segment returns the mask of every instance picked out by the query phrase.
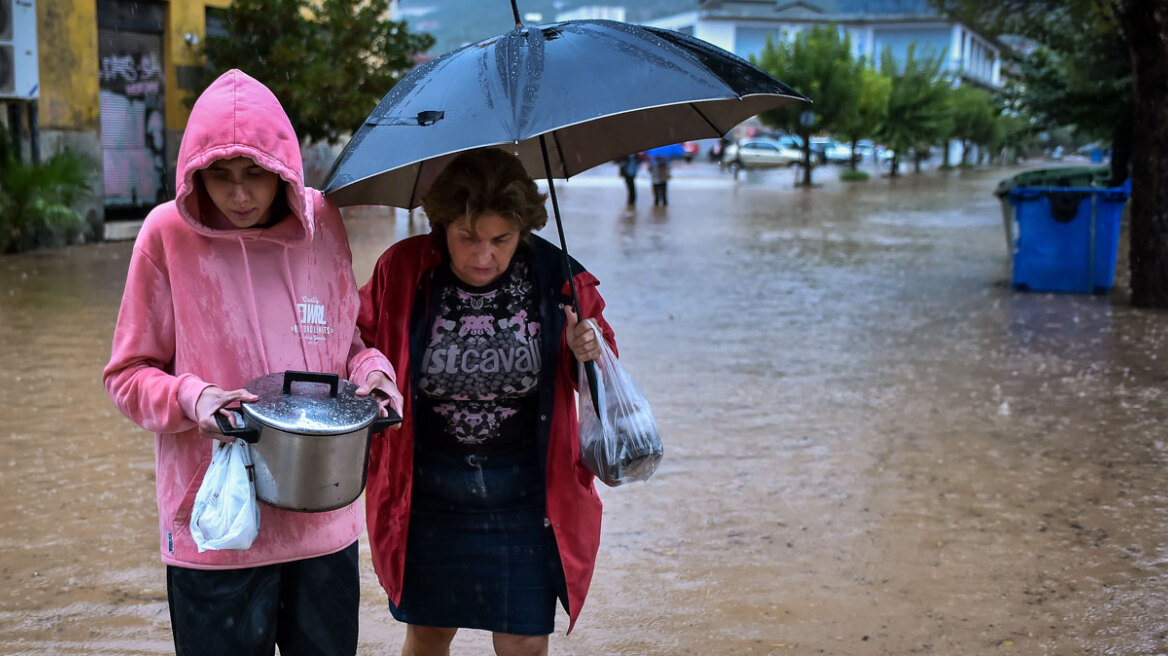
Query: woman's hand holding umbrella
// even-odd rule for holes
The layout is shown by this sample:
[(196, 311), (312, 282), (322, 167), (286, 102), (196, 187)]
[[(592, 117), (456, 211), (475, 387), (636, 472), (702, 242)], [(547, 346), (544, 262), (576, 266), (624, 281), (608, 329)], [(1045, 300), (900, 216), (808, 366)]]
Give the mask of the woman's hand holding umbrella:
[(567, 306), (564, 308), (567, 319), (565, 335), (569, 347), (578, 361), (583, 362), (593, 361), (599, 358), (601, 352), (599, 338), (600, 332), (594, 320), (588, 319), (580, 321), (572, 308)]

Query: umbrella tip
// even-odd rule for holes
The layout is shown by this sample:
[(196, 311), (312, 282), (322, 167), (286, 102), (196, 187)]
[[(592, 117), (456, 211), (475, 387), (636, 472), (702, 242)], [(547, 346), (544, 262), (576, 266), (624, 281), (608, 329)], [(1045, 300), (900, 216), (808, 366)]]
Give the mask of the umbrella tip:
[(518, 8), (516, 0), (511, 0), (511, 5), (516, 26), (516, 29), (523, 27)]

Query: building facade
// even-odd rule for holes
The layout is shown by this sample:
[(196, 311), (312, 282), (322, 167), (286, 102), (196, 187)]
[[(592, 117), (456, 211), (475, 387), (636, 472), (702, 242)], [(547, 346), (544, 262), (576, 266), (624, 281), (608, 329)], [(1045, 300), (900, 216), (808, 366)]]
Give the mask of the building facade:
[(230, 4), (230, 0), (0, 0), (14, 5), (35, 6), (36, 93), (0, 95), (8, 110), (0, 113), (5, 128), (15, 136), (24, 158), (43, 159), (66, 148), (86, 154), (94, 164), (93, 193), (86, 207), (78, 208), (91, 228), (90, 238), (103, 238), (106, 216), (132, 213), (140, 216), (146, 209), (173, 196), (174, 162), (189, 113), (187, 102), (196, 89), (203, 60), (198, 47), (206, 33), (208, 16)]
[(915, 44), (917, 55), (928, 53), (944, 57), (946, 70), (962, 83), (978, 85), (993, 90), (1002, 86), (1000, 52), (997, 47), (965, 26), (942, 17), (924, 0), (703, 0), (696, 10), (657, 19), (653, 25), (690, 34), (745, 58), (760, 54), (764, 49), (768, 38), (778, 41), (791, 39), (801, 31), (818, 25), (833, 24), (849, 35), (854, 54), (876, 62), (887, 47), (897, 61), (903, 61), (910, 45)]
[[(116, 219), (141, 219), (149, 208), (173, 197), (176, 157), (190, 113), (189, 106), (200, 86), (205, 60), (201, 47), (208, 34), (223, 34), (223, 17), (232, 0), (0, 0), (0, 128), (10, 133), (24, 160), (40, 161), (66, 149), (85, 154), (94, 164), (91, 198), (78, 210), (90, 226), (86, 239), (131, 238), (137, 228), (119, 226)], [(306, 182), (318, 183), (340, 150), (323, 144), (309, 144), (304, 151)], [(14, 80), (5, 85), (2, 72), (15, 55), (24, 55)], [(398, 0), (389, 0), (389, 18), (399, 18)]]

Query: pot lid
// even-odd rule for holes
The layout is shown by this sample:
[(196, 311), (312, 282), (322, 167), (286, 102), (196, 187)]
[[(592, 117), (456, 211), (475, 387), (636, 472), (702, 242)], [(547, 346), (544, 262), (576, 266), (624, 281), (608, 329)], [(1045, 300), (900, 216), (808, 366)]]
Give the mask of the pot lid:
[(357, 385), (334, 374), (293, 371), (287, 371), (257, 378), (246, 385), (246, 389), (259, 397), (259, 401), (240, 404), (246, 415), (264, 425), (285, 432), (310, 435), (329, 435), (350, 433), (367, 427), (380, 415), (376, 396), (356, 396)]

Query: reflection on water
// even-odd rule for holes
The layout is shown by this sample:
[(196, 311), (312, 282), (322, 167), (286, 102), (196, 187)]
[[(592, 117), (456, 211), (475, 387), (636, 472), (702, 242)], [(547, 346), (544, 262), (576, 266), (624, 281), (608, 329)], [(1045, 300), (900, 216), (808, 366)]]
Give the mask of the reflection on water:
[[(1016, 293), (1009, 289), (999, 204), (990, 192), (1006, 171), (920, 175), (844, 187), (827, 168), (815, 172), (821, 189), (795, 189), (787, 171), (748, 175), (736, 184), (711, 168), (678, 166), (669, 207), (625, 209), (623, 183), (608, 169), (557, 185), (572, 253), (599, 277), (625, 362), (654, 405), (668, 455), (648, 484), (601, 491), (607, 510), (596, 579), (576, 632), (552, 637), (552, 654), (980, 653), (1011, 646), (1013, 653), (1160, 653), (1168, 631), (1162, 588), (1167, 570), (1164, 359), (1168, 330), (1163, 313), (1133, 310), (1118, 290), (1110, 298)], [(11, 373), (0, 401), (0, 544), (3, 548), (0, 653), (170, 653), (162, 567), (157, 558), (151, 438), (114, 411), (99, 384), (132, 246), (122, 242), (0, 258), (0, 367)], [(425, 229), (422, 217), (363, 207), (348, 212), (355, 272), (362, 283), (387, 244)], [(364, 550), (361, 654), (395, 652), (403, 631), (389, 617)], [(483, 653), (490, 640), (471, 634), (456, 640), (454, 654)]]

